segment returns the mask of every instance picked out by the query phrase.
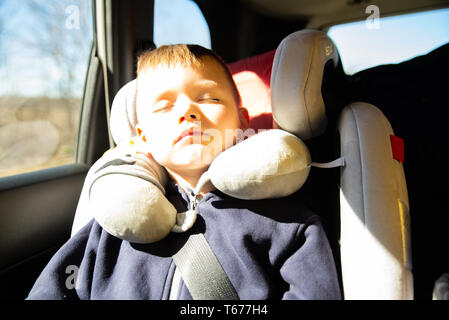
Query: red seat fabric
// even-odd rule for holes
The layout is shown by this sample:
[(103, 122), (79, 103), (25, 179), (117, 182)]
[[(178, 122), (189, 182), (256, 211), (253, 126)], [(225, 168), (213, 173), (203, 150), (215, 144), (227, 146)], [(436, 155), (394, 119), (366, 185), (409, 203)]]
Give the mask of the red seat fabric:
[(232, 63), (228, 65), (242, 99), (242, 106), (248, 110), (250, 119), (250, 127), (256, 130), (261, 129), (269, 129), (273, 128), (273, 120), (271, 106), (270, 85), (272, 65), (276, 49), (268, 52)]

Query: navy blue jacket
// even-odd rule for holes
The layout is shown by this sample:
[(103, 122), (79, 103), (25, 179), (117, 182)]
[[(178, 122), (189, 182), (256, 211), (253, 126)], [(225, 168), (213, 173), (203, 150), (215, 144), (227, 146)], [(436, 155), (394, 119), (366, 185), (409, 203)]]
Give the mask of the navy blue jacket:
[[(253, 200), (241, 200), (230, 197), (218, 191), (209, 192), (200, 201), (197, 208), (198, 217), (194, 227), (185, 233), (172, 233), (161, 241), (151, 244), (136, 244), (113, 237), (101, 228), (98, 223), (92, 221), (67, 242), (54, 256), (38, 278), (29, 294), (28, 299), (168, 299), (175, 269), (171, 256), (177, 252), (191, 233), (203, 233), (241, 299), (340, 299), (341, 295), (335, 265), (328, 241), (318, 217), (302, 205), (300, 191), (283, 199)], [(167, 191), (167, 197), (177, 208), (179, 212), (188, 206), (188, 197), (183, 190), (170, 181)], [(178, 299), (193, 299), (182, 280), (178, 292)], [(77, 275), (76, 286), (74, 280)]]

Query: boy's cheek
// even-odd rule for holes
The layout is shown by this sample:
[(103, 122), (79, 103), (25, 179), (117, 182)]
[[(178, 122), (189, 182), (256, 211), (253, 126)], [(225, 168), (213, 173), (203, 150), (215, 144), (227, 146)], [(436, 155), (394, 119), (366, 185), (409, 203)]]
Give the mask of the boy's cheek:
[(150, 152), (154, 160), (163, 166), (166, 166), (168, 163), (169, 156), (168, 155), (169, 153), (163, 150), (162, 150), (156, 146), (152, 145), (148, 145), (149, 148), (148, 149)]

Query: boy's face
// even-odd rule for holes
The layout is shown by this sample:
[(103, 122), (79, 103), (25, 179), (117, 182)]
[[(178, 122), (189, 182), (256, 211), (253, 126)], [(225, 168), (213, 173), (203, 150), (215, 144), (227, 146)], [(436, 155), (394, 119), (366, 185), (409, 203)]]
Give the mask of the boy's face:
[(161, 165), (174, 171), (193, 170), (204, 170), (217, 155), (232, 145), (235, 141), (235, 134), (240, 128), (245, 129), (246, 121), (243, 115), (243, 109), (238, 108), (233, 88), (221, 66), (210, 57), (203, 57), (201, 66), (189, 68), (178, 65), (169, 68), (161, 66), (140, 74), (138, 81), (137, 109), (139, 121), (137, 128), (139, 135), (147, 144), (149, 150), (156, 161)]

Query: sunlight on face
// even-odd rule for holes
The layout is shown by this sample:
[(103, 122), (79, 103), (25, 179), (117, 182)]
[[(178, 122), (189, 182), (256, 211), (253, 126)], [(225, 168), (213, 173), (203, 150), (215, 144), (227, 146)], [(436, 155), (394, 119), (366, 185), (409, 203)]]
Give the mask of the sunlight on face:
[(139, 121), (138, 129), (147, 143), (148, 148), (157, 162), (168, 169), (175, 170), (194, 170), (206, 168), (218, 154), (234, 144), (236, 137), (232, 138), (232, 134), (240, 131), (240, 119), (233, 88), (221, 66), (211, 58), (205, 57), (201, 66), (189, 68), (178, 65), (169, 68), (161, 66), (146, 72), (139, 76), (138, 84), (137, 110)]

